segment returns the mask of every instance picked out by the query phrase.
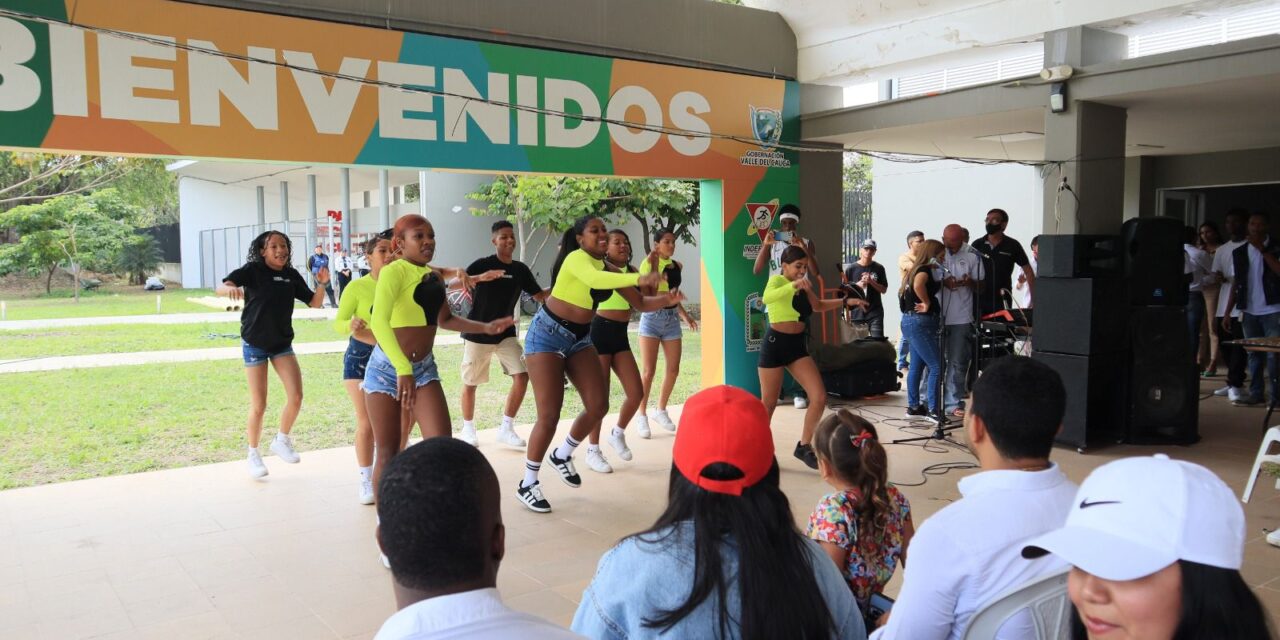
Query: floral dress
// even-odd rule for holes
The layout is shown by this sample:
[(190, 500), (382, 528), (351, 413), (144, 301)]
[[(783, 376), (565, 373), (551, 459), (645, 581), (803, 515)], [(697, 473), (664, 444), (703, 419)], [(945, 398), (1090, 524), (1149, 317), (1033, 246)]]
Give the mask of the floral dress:
[(887, 487), (890, 509), (883, 532), (858, 530), (857, 509), (862, 502), (861, 492), (856, 489), (828, 494), (821, 499), (810, 518), (806, 536), (816, 541), (831, 543), (850, 552), (841, 571), (861, 609), (866, 612), (871, 595), (880, 592), (891, 578), (904, 552), (904, 529), (910, 521), (910, 507), (906, 497), (891, 484)]

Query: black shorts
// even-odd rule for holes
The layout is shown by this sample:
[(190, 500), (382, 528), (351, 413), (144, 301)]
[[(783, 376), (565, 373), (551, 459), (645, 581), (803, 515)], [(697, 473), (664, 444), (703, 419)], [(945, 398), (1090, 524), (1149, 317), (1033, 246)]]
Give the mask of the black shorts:
[(592, 320), (590, 332), (591, 340), (599, 355), (612, 355), (617, 353), (631, 351), (628, 333), (628, 323), (609, 319), (597, 315)]
[(776, 332), (771, 328), (766, 331), (760, 353), (758, 367), (763, 368), (775, 368), (784, 367), (802, 358), (809, 356), (807, 348), (807, 334), (791, 334)]

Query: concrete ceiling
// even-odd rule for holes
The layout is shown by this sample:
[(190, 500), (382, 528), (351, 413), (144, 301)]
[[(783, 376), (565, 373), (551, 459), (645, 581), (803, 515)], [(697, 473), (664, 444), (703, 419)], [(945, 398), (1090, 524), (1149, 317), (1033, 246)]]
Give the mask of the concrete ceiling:
[[(180, 176), (253, 190), (262, 185), (266, 193), (279, 198), (280, 182), (287, 182), (290, 198), (305, 199), (307, 195), (307, 174), (315, 174), (317, 184), (317, 196), (322, 197), (336, 197), (341, 195), (340, 167), (320, 165), (299, 165), (202, 160), (198, 161), (180, 161), (170, 164), (169, 168)], [(370, 168), (350, 168), (350, 193), (357, 194), (363, 191), (377, 191), (379, 187), (378, 170)], [(396, 169), (389, 171), (389, 187), (418, 183), (418, 171)]]

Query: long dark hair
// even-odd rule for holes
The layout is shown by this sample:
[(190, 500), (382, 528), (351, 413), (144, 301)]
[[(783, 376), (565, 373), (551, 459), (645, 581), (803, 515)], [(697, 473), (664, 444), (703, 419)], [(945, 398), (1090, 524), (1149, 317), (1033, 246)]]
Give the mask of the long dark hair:
[[(731, 622), (738, 622), (740, 637), (746, 640), (781, 638), (830, 638), (836, 628), (815, 576), (815, 569), (805, 541), (795, 525), (788, 499), (779, 487), (779, 470), (776, 460), (764, 479), (735, 496), (703, 490), (690, 482), (672, 465), (667, 508), (650, 529), (630, 536), (642, 543), (672, 545), (692, 543), (694, 555), (694, 580), (687, 600), (675, 609), (656, 612), (643, 620), (644, 626), (667, 632), (714, 594), (718, 618), (718, 637), (731, 636)], [(738, 556), (738, 590), (740, 597), (737, 617), (733, 616), (727, 599), (730, 587), (721, 557), (727, 543)], [(709, 464), (702, 474), (705, 478), (725, 480), (742, 477), (742, 471), (726, 463)], [(692, 523), (692, 542), (678, 533), (682, 522)]]
[[(619, 235), (626, 239), (628, 247), (632, 246), (629, 236), (622, 228), (615, 228), (608, 232), (608, 236)], [(622, 272), (627, 273), (635, 271), (634, 266), (633, 268), (628, 260), (628, 263), (621, 266)], [(631, 258), (630, 254), (627, 258)], [(606, 255), (606, 262), (608, 259)]]
[(856, 506), (858, 531), (882, 531), (886, 528), (892, 508), (888, 497), (887, 455), (874, 426), (867, 420), (841, 408), (837, 413), (827, 415), (818, 425), (813, 440), (814, 449), (818, 456), (832, 466), (841, 479), (857, 488), (861, 496), (861, 502)]
[(576, 236), (583, 234), (590, 221), (599, 217), (591, 214), (578, 218), (571, 227), (563, 233), (558, 253), (553, 264), (552, 273), (552, 281), (553, 285), (558, 276), (559, 271), (566, 257), (575, 250), (581, 248)]
[(287, 234), (274, 230), (270, 230), (260, 234), (251, 242), (246, 259), (248, 263), (256, 263), (264, 261), (262, 253), (272, 235), (277, 235), (284, 239), (285, 244), (288, 249), (288, 256), (285, 261), (286, 266), (290, 266), (292, 257), (292, 244)]
[(1197, 229), (1197, 236), (1195, 244), (1201, 249), (1208, 250), (1208, 246), (1200, 236), (1206, 227), (1211, 230), (1220, 246), (1223, 242), (1223, 237), (1216, 223), (1212, 221), (1206, 221), (1201, 223)]
[[(1266, 613), (1257, 597), (1245, 582), (1238, 570), (1221, 568), (1179, 559), (1182, 583), (1181, 594), (1181, 618), (1171, 640), (1271, 640), (1274, 636)], [(1087, 640), (1087, 632), (1078, 611), (1072, 606), (1072, 639)]]

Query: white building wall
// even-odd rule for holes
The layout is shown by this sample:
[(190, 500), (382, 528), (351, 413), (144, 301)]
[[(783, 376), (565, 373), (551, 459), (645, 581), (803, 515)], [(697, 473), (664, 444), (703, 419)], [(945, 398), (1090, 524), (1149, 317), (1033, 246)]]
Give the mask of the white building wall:
[(941, 161), (912, 164), (877, 160), (873, 163), (872, 228), (879, 246), (876, 260), (886, 267), (890, 288), (885, 297), (885, 334), (896, 339), (900, 334), (900, 315), (896, 295), (901, 282), (897, 267), (898, 256), (906, 250), (905, 237), (911, 230), (921, 230), (927, 238), (941, 240), (942, 229), (948, 224), (957, 223), (970, 230), (973, 240), (984, 234), (985, 215), (991, 208), (1001, 208), (1009, 213), (1010, 221), (1006, 233), (1021, 242), (1029, 253), (1031, 238), (1042, 232), (1043, 187), (1037, 169), (1013, 164), (988, 166), (952, 161)]

